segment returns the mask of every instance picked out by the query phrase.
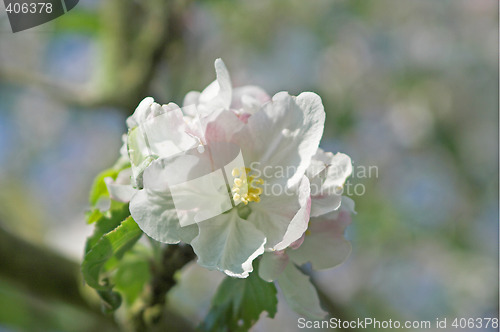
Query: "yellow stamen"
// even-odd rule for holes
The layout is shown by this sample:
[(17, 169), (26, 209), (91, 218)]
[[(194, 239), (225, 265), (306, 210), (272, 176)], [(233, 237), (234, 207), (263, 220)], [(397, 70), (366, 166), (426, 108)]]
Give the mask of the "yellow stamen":
[(233, 200), (236, 205), (243, 203), (246, 205), (250, 202), (260, 202), (260, 196), (264, 190), (256, 185), (264, 185), (264, 180), (260, 178), (256, 178), (255, 175), (250, 175), (252, 169), (240, 167), (242, 168), (234, 168), (231, 173), (234, 178), (234, 184), (231, 190), (233, 194)]

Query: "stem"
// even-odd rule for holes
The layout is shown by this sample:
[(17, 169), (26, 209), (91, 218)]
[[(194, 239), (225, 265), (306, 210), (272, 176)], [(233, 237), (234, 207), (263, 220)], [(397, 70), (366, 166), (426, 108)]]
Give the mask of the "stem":
[[(166, 295), (176, 283), (175, 274), (196, 257), (191, 247), (187, 245), (169, 245), (163, 250), (160, 264), (152, 266), (152, 274), (151, 282), (145, 290), (142, 303), (132, 316), (132, 324), (135, 331), (148, 331), (163, 324), (166, 319), (165, 314)], [(175, 322), (178, 326), (179, 330), (187, 331), (193, 328), (188, 323), (183, 321), (179, 317), (175, 317)], [(169, 319), (169, 326), (170, 330), (177, 330), (171, 326), (173, 319)]]

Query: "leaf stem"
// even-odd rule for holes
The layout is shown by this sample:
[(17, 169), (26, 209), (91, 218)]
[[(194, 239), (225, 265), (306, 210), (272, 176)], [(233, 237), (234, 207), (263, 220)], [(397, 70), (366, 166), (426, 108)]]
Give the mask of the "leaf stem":
[[(166, 294), (176, 285), (175, 274), (196, 257), (191, 247), (187, 245), (180, 244), (178, 245), (167, 245), (164, 249), (161, 256), (161, 263), (151, 265), (152, 277), (149, 285), (145, 288), (140, 305), (132, 312), (131, 322), (135, 331), (149, 331), (161, 326), (165, 319), (165, 314)], [(176, 316), (176, 324), (182, 325), (182, 331), (188, 331), (193, 328), (188, 322), (184, 322)], [(175, 330), (172, 326), (168, 326), (173, 330)]]

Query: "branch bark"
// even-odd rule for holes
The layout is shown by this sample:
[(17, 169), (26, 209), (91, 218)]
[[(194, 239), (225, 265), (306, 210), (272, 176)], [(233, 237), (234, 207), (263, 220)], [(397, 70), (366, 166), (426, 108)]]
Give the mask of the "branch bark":
[(98, 308), (91, 307), (82, 296), (80, 290), (80, 269), (78, 264), (63, 257), (54, 252), (32, 244), (10, 233), (0, 226), (0, 275), (39, 298), (55, 300), (69, 304), (88, 314), (106, 331), (118, 331), (118, 326), (111, 316), (104, 316)]

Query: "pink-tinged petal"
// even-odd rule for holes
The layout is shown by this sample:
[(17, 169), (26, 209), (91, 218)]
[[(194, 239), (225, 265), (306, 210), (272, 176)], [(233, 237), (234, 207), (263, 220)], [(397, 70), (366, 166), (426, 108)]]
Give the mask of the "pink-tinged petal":
[(206, 125), (205, 138), (208, 143), (213, 142), (230, 142), (234, 134), (240, 130), (241, 130), (244, 124), (233, 111), (221, 111), (218, 115), (214, 120), (207, 123)]
[(312, 218), (309, 227), (306, 237), (302, 245), (298, 249), (287, 251), (292, 261), (299, 265), (301, 265), (307, 262), (311, 262), (313, 268), (318, 270), (331, 268), (341, 263), (347, 258), (351, 251), (351, 245), (343, 236), (345, 229), (351, 221), (350, 212), (342, 211), (336, 211), (319, 218)]
[(304, 241), (305, 237), (305, 232), (300, 238), (291, 244), (290, 244), (289, 248), (294, 249), (296, 249), (300, 247)]
[(239, 110), (246, 114), (250, 115), (254, 113), (260, 109), (263, 105), (271, 100), (270, 96), (262, 89), (259, 87), (250, 85), (233, 89), (233, 93), (231, 107), (232, 109)]
[(265, 252), (262, 257), (260, 261), (259, 268), (259, 276), (264, 280), (270, 282), (276, 280), (286, 267), (289, 261), (289, 258), (285, 251), (275, 251), (273, 252)]
[(250, 118), (251, 114), (249, 113), (236, 113), (236, 114), (241, 121), (246, 124), (247, 122), (248, 124), (248, 119)]

